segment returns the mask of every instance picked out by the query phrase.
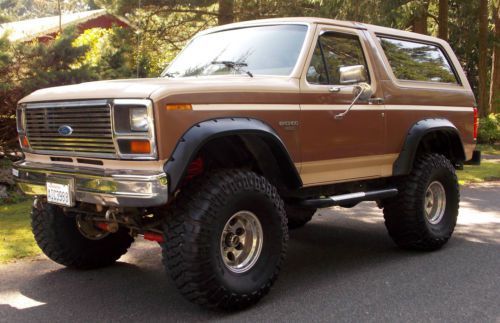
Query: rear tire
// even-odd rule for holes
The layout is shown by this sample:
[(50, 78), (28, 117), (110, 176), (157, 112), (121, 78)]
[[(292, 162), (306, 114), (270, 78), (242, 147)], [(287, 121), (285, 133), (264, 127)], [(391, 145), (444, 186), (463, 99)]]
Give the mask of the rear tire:
[(384, 201), (384, 212), (385, 224), (390, 236), (399, 247), (410, 249), (430, 251), (439, 249), (450, 239), (456, 224), (459, 206), (459, 187), (454, 167), (448, 159), (442, 155), (436, 154), (426, 154), (417, 158), (411, 174), (407, 176), (400, 186), (400, 192), (397, 197)]
[(312, 209), (297, 207), (295, 206), (285, 205), (285, 209), (288, 221), (288, 228), (291, 230), (300, 228), (307, 224), (312, 218), (316, 211), (316, 209)]
[(209, 308), (240, 309), (254, 304), (268, 293), (277, 277), (285, 257), (288, 237), (287, 223), (282, 201), (274, 187), (264, 178), (250, 171), (234, 170), (223, 170), (214, 172), (190, 183), (180, 194), (175, 201), (166, 211), (164, 229), (166, 240), (163, 246), (163, 262), (172, 279), (182, 295), (192, 302)]
[(86, 238), (80, 232), (77, 226), (76, 218), (65, 215), (60, 207), (43, 202), (41, 202), (37, 208), (32, 208), (32, 230), (37, 244), (47, 257), (60, 264), (69, 267), (77, 269), (92, 269), (107, 266), (112, 264), (127, 252), (134, 239), (128, 233), (126, 229), (121, 228), (115, 233), (109, 234), (97, 240), (91, 240)]

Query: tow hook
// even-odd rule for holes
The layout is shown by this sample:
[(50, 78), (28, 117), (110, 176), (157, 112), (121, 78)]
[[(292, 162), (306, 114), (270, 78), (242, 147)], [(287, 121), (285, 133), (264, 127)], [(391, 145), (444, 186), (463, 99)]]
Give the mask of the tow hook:
[(97, 222), (96, 221), (95, 226), (102, 230), (107, 232), (114, 233), (118, 231), (119, 227), (118, 223), (116, 222)]
[(143, 236), (145, 240), (154, 241), (158, 242), (159, 243), (163, 243), (165, 240), (163, 234), (155, 232), (147, 231), (148, 232), (144, 232)]

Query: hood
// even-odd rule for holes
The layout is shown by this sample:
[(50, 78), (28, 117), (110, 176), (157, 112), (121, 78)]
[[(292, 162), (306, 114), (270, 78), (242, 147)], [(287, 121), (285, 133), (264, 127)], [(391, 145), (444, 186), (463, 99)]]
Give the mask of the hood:
[(249, 77), (245, 75), (225, 75), (223, 76), (216, 76), (193, 78), (169, 78), (135, 79), (100, 81), (42, 89), (36, 91), (22, 99), (19, 103), (100, 99), (144, 99), (149, 98), (154, 101), (158, 101), (175, 94), (197, 93), (230, 92), (296, 92), (298, 88), (298, 79), (286, 77), (261, 76)]
[(85, 83), (63, 86), (41, 89), (34, 92), (23, 98), (20, 103), (32, 102), (55, 101), (74, 100), (97, 99), (124, 98), (132, 98), (141, 99), (148, 98), (153, 92), (161, 87), (165, 84), (166, 79), (127, 79), (125, 80), (116, 80), (89, 82)]

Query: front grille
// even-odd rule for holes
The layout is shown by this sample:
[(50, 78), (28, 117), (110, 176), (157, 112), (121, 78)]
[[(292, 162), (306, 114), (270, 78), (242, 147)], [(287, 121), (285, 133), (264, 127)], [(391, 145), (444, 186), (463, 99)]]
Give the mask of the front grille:
[[(102, 100), (97, 103), (87, 103), (89, 104), (71, 102), (66, 105), (60, 103), (36, 105), (32, 107), (28, 106), (26, 110), (26, 132), (31, 148), (34, 152), (55, 154), (60, 153), (67, 155), (113, 157), (116, 153), (113, 141), (109, 105)], [(72, 133), (64, 135), (60, 133), (59, 129), (64, 126), (68, 126), (72, 129)]]

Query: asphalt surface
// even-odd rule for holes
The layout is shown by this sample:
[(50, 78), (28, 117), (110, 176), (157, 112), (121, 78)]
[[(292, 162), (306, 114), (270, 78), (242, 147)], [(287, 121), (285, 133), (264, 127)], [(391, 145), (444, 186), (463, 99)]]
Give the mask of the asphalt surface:
[(431, 253), (410, 252), (398, 250), (386, 234), (381, 213), (372, 203), (364, 203), (353, 209), (326, 209), (304, 228), (292, 232), (287, 260), (281, 275), (270, 294), (255, 306), (245, 311), (232, 313), (204, 310), (184, 300), (177, 292), (161, 266), (159, 247), (152, 243), (141, 241), (136, 242), (128, 254), (115, 266), (95, 271), (78, 271), (66, 269), (42, 257), (36, 259), (0, 266), (0, 322), (28, 321), (47, 322), (132, 321), (247, 321), (251, 322), (286, 321), (399, 322), (403, 321), (500, 322), (500, 182), (463, 188), (459, 222), (454, 236), (442, 250)]

